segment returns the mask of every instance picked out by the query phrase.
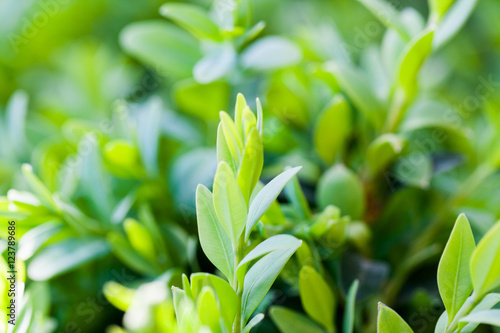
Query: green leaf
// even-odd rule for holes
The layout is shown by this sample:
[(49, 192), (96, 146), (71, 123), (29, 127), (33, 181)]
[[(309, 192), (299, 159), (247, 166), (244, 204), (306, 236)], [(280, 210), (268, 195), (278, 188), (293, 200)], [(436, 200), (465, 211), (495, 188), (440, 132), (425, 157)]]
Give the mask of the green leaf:
[(11, 148), (15, 147), (14, 151), (18, 157), (22, 157), (24, 152), (27, 148), (26, 132), (25, 129), (26, 116), (28, 109), (28, 96), (26, 92), (19, 90), (14, 93), (9, 100), (6, 110), (5, 119), (9, 137)]
[(218, 27), (210, 18), (207, 12), (201, 7), (196, 5), (184, 3), (166, 3), (160, 7), (160, 13), (161, 15), (170, 19), (178, 24), (195, 36), (200, 39), (210, 39), (218, 41), (221, 40), (221, 35)]
[(104, 172), (101, 154), (99, 150), (98, 144), (94, 138), (90, 136), (85, 136), (79, 144), (78, 154), (82, 157), (80, 167), (80, 178), (79, 182), (84, 194), (88, 199), (91, 209), (97, 213), (98, 218), (106, 222), (110, 221), (113, 203), (110, 191), (110, 178), (108, 174)]
[(222, 124), (222, 127), (226, 142), (229, 149), (234, 160), (239, 162), (242, 150), (243, 150), (243, 138), (239, 133), (235, 124), (226, 112), (221, 111), (220, 116)]
[(265, 240), (257, 246), (249, 253), (242, 259), (237, 268), (238, 279), (243, 274), (242, 269), (245, 265), (258, 258), (270, 253), (274, 251), (288, 249), (297, 248), (301, 246), (301, 241), (294, 237), (290, 235), (283, 234), (273, 236)]
[(448, 319), (448, 323), (451, 323), (458, 311), (472, 292), (472, 283), (469, 269), (470, 263), (470, 259), (475, 247), (475, 241), (468, 220), (462, 213), (458, 218), (444, 250), (438, 268), (437, 279), (439, 291), (447, 312)]
[(343, 333), (353, 333), (354, 324), (355, 316), (355, 307), (356, 297), (359, 286), (359, 280), (356, 279), (351, 285), (348, 292), (346, 299), (346, 307), (344, 315), (343, 326)]
[(494, 227), (489, 230), (487, 234), (483, 237), (472, 255), (470, 266), (473, 286), (474, 286), (474, 292), (481, 296), (499, 287), (500, 285), (500, 242), (498, 241), (500, 238), (500, 223), (496, 223)]
[(127, 176), (134, 175), (139, 172), (138, 168), (140, 165), (139, 160), (140, 162), (139, 154), (136, 147), (130, 142), (126, 140), (112, 140), (106, 144), (103, 150), (104, 159), (114, 168), (119, 169), (119, 171), (123, 171), (123, 174)]
[(219, 320), (220, 316), (220, 312), (216, 297), (214, 293), (212, 288), (205, 286), (200, 293), (197, 298), (196, 303), (199, 317), (202, 324), (209, 327), (211, 330), (211, 332), (218, 332), (220, 329)]
[(104, 285), (103, 289), (103, 293), (107, 300), (115, 307), (122, 311), (127, 311), (132, 302), (133, 297), (135, 292), (135, 290), (126, 287), (121, 284), (114, 281), (109, 281)]
[[(248, 106), (246, 106), (243, 111), (243, 118), (242, 116), (243, 124), (243, 130), (245, 141), (247, 141), (249, 137), (250, 133), (253, 129), (257, 129), (257, 120), (254, 113), (251, 110)], [(260, 139), (260, 134), (259, 137)]]
[(19, 259), (24, 261), (32, 257), (36, 252), (39, 249), (52, 237), (61, 231), (63, 227), (62, 223), (59, 221), (53, 221), (44, 223), (33, 228), (26, 232), (21, 238), (19, 242), (19, 248), (18, 246), (17, 256)]
[(199, 185), (196, 194), (196, 203), (198, 223), (198, 232), (201, 246), (206, 256), (226, 277), (228, 281), (232, 281), (234, 274), (234, 253), (229, 236), (224, 229), (217, 216), (214, 206), (213, 194), (203, 185)]
[[(496, 293), (491, 293), (487, 295), (486, 295), (480, 303), (472, 310), (470, 314), (487, 310), (489, 310), (498, 303), (500, 302), (500, 294)], [(469, 322), (471, 323), (466, 324), (460, 332), (461, 333), (470, 333), (472, 332), (476, 329), (479, 324), (474, 322)]]
[(461, 319), (461, 322), (484, 324), (500, 327), (500, 309), (495, 309), (491, 310), (483, 311), (473, 313)]
[(436, 325), (434, 333), (445, 333), (446, 331), (448, 320), (447, 314), (446, 311), (444, 311), (441, 316), (440, 316)]
[(244, 68), (261, 71), (277, 69), (294, 65), (300, 62), (302, 58), (301, 50), (295, 45), (295, 43), (285, 38), (278, 36), (266, 36), (253, 43), (242, 52), (241, 59), (242, 65)]
[(348, 96), (353, 103), (361, 112), (374, 126), (379, 127), (382, 125), (381, 115), (384, 108), (370, 85), (369, 80), (365, 73), (352, 65), (331, 61), (326, 64), (325, 70), (333, 74), (342, 89)]
[(402, 136), (394, 134), (388, 133), (389, 134), (384, 134), (378, 137), (369, 145), (366, 157), (370, 167), (373, 174), (376, 174), (387, 168), (392, 162), (394, 162), (399, 155), (401, 153), (406, 142)]
[(235, 124), (237, 131), (237, 132), (241, 138), (244, 134), (243, 131), (243, 115), (244, 111), (247, 107), (247, 103), (243, 94), (239, 93), (238, 92), (235, 108), (235, 115), (234, 113)]
[(357, 175), (343, 165), (339, 164), (332, 167), (325, 172), (319, 180), (316, 195), (317, 201), (321, 210), (330, 205), (334, 205), (340, 209), (343, 215), (350, 215), (353, 219), (357, 219), (363, 216), (365, 208), (364, 189)]
[(396, 312), (385, 305), (379, 302), (378, 311), (377, 333), (413, 333), (412, 329), (408, 325)]
[(31, 165), (27, 164), (22, 164), (22, 170), (23, 174), (34, 193), (35, 193), (43, 204), (49, 209), (54, 211), (58, 211), (58, 210), (51, 193), (47, 188), (41, 181), (33, 172)]
[(191, 77), (192, 73), (192, 68), (202, 55), (197, 41), (190, 35), (183, 30), (173, 24), (157, 20), (151, 21), (138, 22), (127, 25), (120, 34), (120, 43), (127, 53), (132, 55), (153, 68), (158, 72), (164, 76), (172, 76), (175, 78), (184, 78)]
[(193, 76), (196, 81), (202, 84), (210, 83), (223, 78), (231, 72), (236, 64), (236, 53), (232, 45), (228, 43), (224, 43), (215, 46), (201, 59), (196, 63), (193, 69)]
[(253, 191), (260, 177), (263, 166), (263, 146), (261, 138), (255, 126), (251, 131), (246, 142), (242, 160), (238, 171), (237, 178), (238, 184), (243, 193), (246, 201), (248, 202)]
[(306, 313), (314, 320), (330, 332), (334, 331), (334, 321), (335, 301), (332, 290), (318, 272), (309, 266), (304, 266), (301, 270), (299, 276), (299, 286), (302, 305)]
[(218, 126), (216, 147), (217, 151), (217, 163), (223, 162), (227, 163), (235, 173), (238, 171), (238, 162), (234, 160), (234, 159), (228, 146), (223, 130), (223, 125), (221, 121)]
[(301, 217), (306, 220), (311, 218), (311, 213), (309, 205), (300, 185), (299, 181), (297, 176), (294, 176), (287, 184), (284, 189), (284, 192), (290, 202), (297, 212), (300, 212)]
[(389, 1), (381, 0), (357, 0), (360, 2), (378, 18), (384, 25), (397, 31), (400, 36), (405, 40), (409, 40), (410, 38), (405, 27), (403, 20), (400, 14), (392, 5)]
[(429, 5), (431, 12), (431, 14), (434, 18), (437, 23), (444, 15), (445, 15), (448, 10), (453, 4), (456, 0), (429, 0)]
[(111, 245), (113, 253), (124, 263), (129, 267), (134, 270), (142, 274), (153, 274), (157, 272), (157, 270), (155, 266), (140, 255), (132, 248), (125, 237), (120, 233), (116, 232), (112, 232), (107, 235), (108, 240)]
[(257, 128), (261, 137), (263, 137), (263, 111), (261, 103), (259, 98), (256, 99), (257, 113)]
[(220, 81), (207, 84), (200, 84), (192, 79), (185, 79), (174, 84), (172, 88), (175, 100), (181, 110), (188, 115), (192, 115), (204, 120), (218, 119), (220, 110), (226, 109), (227, 103), (229, 96), (229, 85), (225, 82)]
[(315, 323), (302, 314), (288, 309), (283, 307), (277, 306), (273, 306), (269, 312), (271, 317), (273, 321), (282, 333), (324, 333), (324, 330), (322, 329)]
[(250, 269), (246, 275), (244, 281), (244, 286), (242, 298), (242, 306), (241, 310), (243, 315), (242, 322), (246, 322), (265, 296), (271, 287), (273, 283), (286, 263), (300, 245), (302, 241), (298, 241), (296, 246), (280, 250), (276, 250), (266, 255), (255, 263)]
[(139, 115), (137, 121), (137, 136), (140, 155), (142, 161), (147, 173), (151, 177), (155, 177), (159, 174), (158, 158), (161, 130), (162, 102), (159, 97), (154, 97), (142, 106), (142, 111)]
[(433, 47), (437, 49), (443, 46), (455, 36), (465, 24), (468, 19), (471, 15), (479, 0), (455, 0), (455, 4), (449, 9), (447, 13), (443, 18), (437, 29), (433, 43)]
[(228, 330), (231, 331), (236, 314), (238, 303), (238, 297), (236, 293), (226, 281), (214, 275), (206, 273), (196, 273), (191, 275), (191, 291), (194, 297), (196, 298), (204, 286), (211, 286), (215, 291), (220, 305), (221, 313)]
[(433, 172), (433, 168), (431, 156), (425, 154), (417, 151), (416, 153), (403, 156), (398, 159), (394, 167), (394, 176), (400, 181), (405, 184), (425, 189), (429, 187)]
[(417, 90), (417, 79), (418, 73), (424, 62), (432, 50), (432, 42), (434, 34), (434, 30), (427, 30), (416, 36), (406, 47), (400, 61), (398, 73), (399, 85), (403, 90), (408, 98), (412, 98), (415, 94)]
[(285, 171), (272, 180), (257, 194), (252, 202), (251, 202), (246, 223), (246, 230), (245, 239), (247, 239), (252, 229), (269, 207), (275, 200), (285, 186), (290, 180), (302, 167), (296, 167)]
[(34, 257), (30, 262), (28, 268), (28, 276), (33, 280), (40, 281), (49, 279), (76, 268), (84, 264), (102, 257), (109, 253), (109, 246), (104, 240), (92, 238), (68, 238), (60, 242), (51, 245), (47, 247)]
[(171, 162), (171, 166), (169, 174), (169, 186), (174, 197), (174, 201), (177, 205), (177, 209), (182, 213), (189, 213), (194, 212), (196, 201), (196, 189), (198, 184), (202, 184), (206, 186), (212, 186), (214, 177), (218, 165), (214, 148), (201, 147), (192, 149), (182, 154)]
[(251, 330), (253, 328), (261, 322), (264, 318), (265, 317), (264, 314), (260, 313), (260, 314), (255, 315), (244, 328), (242, 331), (242, 333), (249, 333)]
[(314, 134), (314, 140), (315, 148), (319, 155), (326, 163), (331, 164), (334, 162), (337, 153), (341, 151), (351, 130), (351, 110), (349, 105), (345, 99), (339, 93), (333, 97), (331, 101), (318, 118)]
[(129, 218), (124, 221), (123, 226), (128, 239), (132, 247), (141, 255), (149, 260), (153, 261), (157, 261), (153, 238), (147, 229), (137, 221), (133, 219)]
[(216, 173), (213, 187), (214, 207), (220, 221), (230, 238), (234, 248), (238, 242), (239, 238), (245, 227), (245, 223), (247, 215), (247, 206), (243, 195), (234, 176), (233, 171), (227, 163), (220, 162)]

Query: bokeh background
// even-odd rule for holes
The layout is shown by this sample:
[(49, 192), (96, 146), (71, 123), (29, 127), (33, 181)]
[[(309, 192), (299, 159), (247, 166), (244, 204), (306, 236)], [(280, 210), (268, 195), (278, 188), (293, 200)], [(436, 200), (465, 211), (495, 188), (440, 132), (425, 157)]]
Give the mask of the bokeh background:
[[(391, 99), (391, 83), (398, 68), (399, 43), (392, 43), (386, 26), (357, 0), (319, 0), (189, 1), (211, 12), (212, 26), (200, 19), (196, 30), (159, 13), (164, 1), (72, 0), (0, 0), (0, 216), (17, 221), (20, 260), (26, 265), (27, 308), (32, 307), (29, 332), (103, 332), (113, 325), (124, 326), (131, 332), (155, 332), (153, 302), (134, 312), (137, 318), (123, 320), (123, 310), (110, 304), (103, 291), (111, 280), (133, 289), (157, 278), (172, 284), (181, 272), (214, 271), (197, 244), (194, 196), (197, 183), (211, 184), (216, 167), (215, 142), (219, 110), (231, 112), (240, 91), (254, 109), (257, 96), (262, 100), (265, 118), (264, 127), (265, 166), (262, 179), (269, 180), (289, 165), (303, 165), (299, 181), (313, 213), (333, 204), (357, 223), (345, 241), (317, 243), (322, 263), (330, 270), (341, 295), (354, 277), (367, 276), (360, 302), (364, 310), (358, 330), (376, 313), (373, 304), (409, 246), (436, 219), (443, 221), (431, 236), (441, 247), (458, 212), (466, 212), (479, 239), (500, 216), (499, 134), (500, 78), (500, 3), (496, 0), (464, 1), (451, 20), (464, 21), (464, 26), (430, 54), (420, 71), (416, 96), (396, 133), (404, 140), (406, 149), (373, 177), (365, 169), (369, 144), (384, 131), (364, 119), (364, 109), (381, 108), (373, 123), (385, 122)], [(391, 300), (417, 332), (428, 332), (443, 310), (436, 287), (435, 276), (439, 249), (415, 269)], [(391, 1), (411, 30), (422, 30), (430, 9), (424, 0)], [(323, 112), (337, 93), (345, 96), (353, 108), (349, 124), (333, 122), (318, 135)], [(275, 303), (300, 309), (291, 269), (278, 283), (267, 304)], [(317, 192), (329, 169), (344, 164), (356, 177), (355, 184), (341, 184), (322, 195)], [(296, 230), (305, 219), (292, 212), (294, 204), (280, 197), (284, 210), (268, 224), (276, 230)], [(328, 67), (357, 68), (362, 72), (361, 83), (341, 79), (343, 74)], [(337, 146), (318, 147), (317, 140), (336, 140)], [(268, 319), (256, 331), (276, 331)], [(447, 138), (429, 141), (437, 128)], [(225, 31), (222, 37), (213, 31), (213, 25)], [(476, 5), (468, 19), (467, 4)]]

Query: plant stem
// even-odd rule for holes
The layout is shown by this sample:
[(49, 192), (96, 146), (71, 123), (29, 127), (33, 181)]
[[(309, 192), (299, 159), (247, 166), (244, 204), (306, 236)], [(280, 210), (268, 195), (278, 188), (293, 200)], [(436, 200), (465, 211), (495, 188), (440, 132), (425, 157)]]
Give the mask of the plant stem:
[(482, 299), (482, 297), (478, 297), (474, 292), (472, 295), (464, 304), (460, 309), (446, 330), (445, 333), (451, 333), (455, 331), (458, 327), (461, 319), (469, 314), (478, 304)]
[(244, 231), (239, 240), (236, 251), (235, 256), (234, 274), (233, 283), (233, 287), (237, 294), (238, 298), (238, 306), (235, 319), (233, 325), (233, 333), (240, 333), (243, 328), (244, 322), (243, 324), (242, 307), (242, 303), (243, 285), (242, 281), (238, 280), (237, 272), (237, 268), (239, 264), (243, 258), (246, 245), (244, 238)]

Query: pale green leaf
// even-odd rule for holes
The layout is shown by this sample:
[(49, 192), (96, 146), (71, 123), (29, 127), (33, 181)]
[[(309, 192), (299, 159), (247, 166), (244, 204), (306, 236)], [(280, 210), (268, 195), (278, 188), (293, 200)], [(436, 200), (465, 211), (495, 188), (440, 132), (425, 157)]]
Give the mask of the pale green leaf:
[(296, 167), (285, 171), (276, 177), (272, 180), (257, 194), (252, 202), (251, 202), (246, 223), (246, 231), (245, 238), (247, 239), (252, 229), (269, 207), (274, 201), (285, 186), (290, 180), (302, 167)]
[(105, 240), (93, 238), (67, 238), (67, 239), (49, 246), (44, 249), (31, 260), (28, 266), (28, 276), (33, 280), (39, 281), (46, 280), (59, 275), (76, 268), (84, 264), (102, 257), (109, 253), (109, 247)]
[(500, 327), (500, 309), (495, 309), (491, 310), (483, 311), (473, 313), (461, 319), (461, 322), (484, 324)]
[(242, 135), (240, 135), (235, 124), (226, 112), (220, 111), (220, 118), (222, 123), (222, 127), (226, 142), (229, 149), (234, 160), (239, 162), (242, 150), (243, 150), (243, 140)]
[(285, 38), (278, 36), (266, 36), (258, 40), (245, 49), (241, 56), (242, 67), (254, 70), (272, 70), (294, 65), (300, 62), (302, 58), (302, 52), (295, 44), (295, 43)]
[(242, 333), (249, 333), (251, 330), (253, 328), (261, 322), (264, 318), (264, 314), (260, 313), (260, 314), (255, 315), (244, 328), (242, 331)]
[(220, 162), (215, 176), (213, 188), (214, 206), (219, 220), (230, 238), (234, 248), (237, 243), (238, 245), (239, 238), (245, 227), (245, 223), (247, 215), (247, 206), (243, 195), (240, 189), (230, 166), (224, 162)]
[(218, 126), (216, 147), (217, 151), (217, 163), (223, 162), (227, 163), (235, 173), (238, 171), (238, 163), (233, 158), (228, 146), (223, 130), (223, 125), (221, 121)]
[[(489, 310), (498, 303), (500, 302), (500, 294), (496, 293), (491, 293), (487, 295), (486, 295), (480, 303), (472, 310), (470, 314), (487, 310)], [(479, 324), (474, 322), (470, 322), (464, 326), (460, 333), (470, 333), (474, 331), (477, 327)]]
[(17, 256), (19, 259), (24, 261), (32, 257), (36, 252), (39, 249), (52, 237), (61, 231), (63, 227), (62, 223), (59, 221), (50, 221), (37, 226), (31, 229), (24, 234), (19, 241), (19, 245), (17, 253)]
[(238, 171), (237, 178), (238, 184), (243, 193), (246, 201), (248, 202), (255, 187), (260, 177), (263, 165), (263, 146), (261, 138), (255, 126), (251, 131), (246, 142), (242, 160)]
[(226, 277), (231, 282), (234, 275), (234, 252), (231, 244), (231, 240), (217, 217), (214, 206), (212, 193), (203, 185), (199, 185), (196, 194), (196, 202), (198, 225), (198, 232), (201, 246), (205, 254), (208, 258)]
[(449, 9), (447, 13), (443, 18), (436, 31), (435, 37), (433, 42), (433, 46), (436, 50), (441, 47), (451, 40), (465, 24), (468, 19), (471, 15), (479, 0), (455, 0), (455, 4)]
[(204, 57), (197, 62), (193, 69), (193, 76), (198, 83), (205, 84), (221, 79), (230, 73), (233, 68), (236, 64), (236, 53), (232, 45), (227, 43), (225, 43), (213, 47)]
[(300, 215), (302, 218), (307, 220), (311, 218), (311, 211), (309, 205), (301, 187), (299, 182), (298, 177), (294, 176), (288, 183), (284, 188), (284, 192), (287, 198), (295, 209)]
[(242, 273), (242, 268), (247, 264), (256, 259), (276, 250), (283, 250), (288, 249), (297, 248), (301, 245), (301, 241), (294, 237), (290, 235), (282, 234), (284, 235), (276, 235), (269, 238), (265, 240), (257, 246), (249, 253), (242, 259), (237, 268), (238, 277), (240, 277)]
[(244, 280), (244, 286), (242, 298), (242, 307), (243, 321), (246, 322), (265, 296), (282, 269), (288, 260), (297, 249), (301, 242), (295, 247), (274, 251), (266, 255), (254, 264), (247, 273)]
[(23, 174), (34, 193), (37, 195), (40, 200), (47, 208), (52, 210), (57, 211), (57, 207), (55, 203), (51, 193), (47, 188), (41, 181), (33, 172), (31, 165), (27, 164), (22, 164), (22, 170)]

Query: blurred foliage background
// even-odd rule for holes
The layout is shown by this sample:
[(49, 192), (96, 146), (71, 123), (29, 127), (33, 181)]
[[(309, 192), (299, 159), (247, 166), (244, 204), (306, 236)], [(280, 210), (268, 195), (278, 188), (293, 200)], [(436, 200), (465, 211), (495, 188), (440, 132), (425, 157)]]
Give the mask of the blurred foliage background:
[[(232, 112), (237, 93), (242, 92), (253, 109), (258, 96), (264, 107), (264, 182), (289, 166), (303, 165), (297, 185), (289, 188), (262, 224), (258, 238), (286, 231), (307, 240), (309, 252), (296, 257), (296, 267), (308, 255), (342, 300), (353, 279), (360, 279), (358, 331), (371, 332), (377, 301), (381, 299), (398, 309), (416, 331), (429, 333), (443, 309), (435, 282), (437, 260), (458, 212), (465, 212), (479, 238), (500, 218), (500, 117), (498, 112), (500, 103), (500, 4), (497, 0), (457, 1), (443, 21), (427, 21), (430, 9), (425, 1), (390, 1), (397, 11), (379, 17), (356, 0), (242, 0), (188, 1), (203, 11), (178, 16), (174, 2), (152, 1), (1, 0), (0, 5), (0, 195), (0, 216), (17, 221), (19, 259), (26, 268), (25, 302), (18, 320), (29, 323), (28, 332), (121, 332), (121, 325), (131, 332), (163, 332), (154, 324), (168, 312), (168, 295), (146, 290), (153, 281), (178, 285), (181, 272), (215, 271), (200, 250), (197, 239), (194, 195), (198, 182), (210, 186), (216, 169), (215, 140), (220, 109)], [(266, 304), (279, 304), (300, 310), (295, 267), (289, 265)], [(406, 52), (414, 41), (426, 41), (419, 35), (430, 29), (435, 33), (431, 43)], [(276, 332), (275, 326), (268, 318), (255, 331)], [(410, 53), (403, 68), (399, 59)], [(133, 293), (140, 287), (142, 298)]]

